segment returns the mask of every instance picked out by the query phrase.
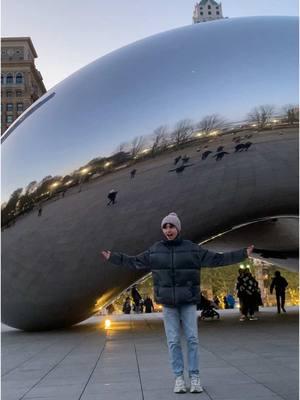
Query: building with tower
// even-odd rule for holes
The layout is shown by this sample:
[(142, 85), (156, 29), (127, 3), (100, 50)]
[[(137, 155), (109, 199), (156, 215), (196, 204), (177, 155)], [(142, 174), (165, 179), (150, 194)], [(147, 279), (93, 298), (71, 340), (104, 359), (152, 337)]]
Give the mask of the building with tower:
[(23, 112), (27, 108), (46, 92), (41, 73), (36, 69), (35, 62), (35, 58), (37, 58), (37, 54), (30, 37), (12, 37), (1, 39), (1, 93), (2, 97), (1, 106), (1, 136), (6, 130)]
[(222, 4), (217, 2), (213, 0), (201, 0), (200, 2), (195, 4), (195, 6), (193, 14), (193, 23), (197, 23), (209, 21), (214, 20), (221, 19), (223, 18), (222, 9)]

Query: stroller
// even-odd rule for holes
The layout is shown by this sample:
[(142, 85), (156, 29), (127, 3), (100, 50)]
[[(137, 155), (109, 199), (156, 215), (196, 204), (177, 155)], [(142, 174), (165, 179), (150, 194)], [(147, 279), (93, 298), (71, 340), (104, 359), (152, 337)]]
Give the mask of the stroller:
[(218, 319), (220, 319), (220, 317), (219, 313), (215, 310), (215, 306), (214, 303), (205, 298), (202, 294), (201, 297), (200, 310), (202, 310), (200, 315), (200, 319), (205, 320), (203, 319), (210, 318), (214, 319), (215, 316)]

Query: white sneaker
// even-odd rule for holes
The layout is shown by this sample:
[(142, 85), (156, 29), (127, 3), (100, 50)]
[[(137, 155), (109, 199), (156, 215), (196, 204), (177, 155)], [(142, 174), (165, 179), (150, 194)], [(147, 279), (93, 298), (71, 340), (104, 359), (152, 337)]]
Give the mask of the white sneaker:
[(201, 386), (200, 377), (199, 375), (192, 375), (191, 377), (191, 381), (190, 392), (193, 393), (199, 393), (203, 392), (203, 387)]
[(247, 317), (243, 315), (240, 317), (240, 321), (244, 321), (248, 318)]
[(257, 320), (258, 320), (258, 318), (254, 316), (250, 316), (249, 319), (250, 321)]
[(184, 376), (182, 375), (180, 376), (178, 376), (175, 381), (174, 392), (175, 393), (186, 393), (187, 390), (186, 389), (184, 378)]

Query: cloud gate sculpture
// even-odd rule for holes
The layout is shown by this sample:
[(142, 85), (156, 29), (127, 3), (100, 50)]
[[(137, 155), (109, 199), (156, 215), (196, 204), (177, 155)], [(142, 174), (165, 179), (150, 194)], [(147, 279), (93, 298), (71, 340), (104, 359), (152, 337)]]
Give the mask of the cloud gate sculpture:
[[(107, 264), (100, 258), (100, 250), (107, 248), (136, 255), (160, 238), (160, 220), (169, 212), (176, 211), (181, 218), (185, 237), (221, 251), (238, 248), (254, 242), (257, 256), (288, 268), (294, 268), (298, 250), (297, 229), (298, 203), (298, 144), (297, 121), (298, 87), (298, 19), (293, 17), (252, 17), (209, 22), (185, 27), (156, 35), (137, 42), (106, 55), (78, 71), (50, 90), (30, 107), (3, 135), (2, 154), (2, 319), (5, 324), (24, 330), (40, 330), (69, 326), (88, 318), (143, 275)], [(115, 204), (107, 205), (110, 191), (117, 191)]]

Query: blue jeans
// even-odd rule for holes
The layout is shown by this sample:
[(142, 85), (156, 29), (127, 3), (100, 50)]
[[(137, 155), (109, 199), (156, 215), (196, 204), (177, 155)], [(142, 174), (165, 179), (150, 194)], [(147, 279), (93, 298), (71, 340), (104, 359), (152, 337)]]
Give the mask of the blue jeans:
[(198, 340), (198, 331), (196, 309), (196, 305), (191, 304), (181, 305), (182, 306), (173, 307), (163, 306), (164, 325), (166, 334), (170, 357), (171, 365), (173, 372), (176, 377), (182, 375), (184, 370), (184, 364), (180, 338), (180, 321), (181, 321), (185, 337), (187, 341), (189, 371), (189, 375), (199, 374), (199, 363)]

